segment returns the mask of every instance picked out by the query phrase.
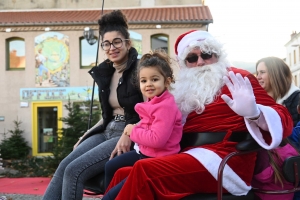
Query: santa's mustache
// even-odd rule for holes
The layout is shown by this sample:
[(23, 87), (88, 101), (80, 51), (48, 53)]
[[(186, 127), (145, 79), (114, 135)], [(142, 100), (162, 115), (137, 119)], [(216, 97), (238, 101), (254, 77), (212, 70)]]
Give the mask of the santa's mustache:
[(218, 63), (213, 63), (215, 64), (211, 64), (203, 66), (188, 68), (182, 68), (179, 74), (178, 80), (182, 79), (182, 80), (186, 81), (185, 77), (191, 77), (189, 78), (197, 77), (199, 78), (206, 75), (210, 75), (212, 73), (219, 73), (221, 68), (225, 69), (227, 67), (224, 67)]
[(199, 114), (203, 112), (206, 104), (212, 103), (215, 98), (219, 93), (222, 86), (224, 85), (223, 80), (223, 76), (228, 74), (227, 67), (227, 63), (223, 62), (219, 62), (213, 64), (202, 66), (190, 68), (182, 68), (177, 80), (175, 84), (173, 93), (178, 106), (182, 113), (186, 114), (195, 111)]

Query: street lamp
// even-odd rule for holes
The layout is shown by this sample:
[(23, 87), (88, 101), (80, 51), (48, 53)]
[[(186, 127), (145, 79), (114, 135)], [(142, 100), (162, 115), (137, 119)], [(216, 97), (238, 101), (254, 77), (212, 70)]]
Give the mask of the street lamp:
[(85, 39), (86, 39), (89, 44), (92, 45), (96, 43), (97, 41), (97, 37), (95, 37), (93, 29), (89, 28), (90, 27), (85, 27), (84, 30), (83, 34)]

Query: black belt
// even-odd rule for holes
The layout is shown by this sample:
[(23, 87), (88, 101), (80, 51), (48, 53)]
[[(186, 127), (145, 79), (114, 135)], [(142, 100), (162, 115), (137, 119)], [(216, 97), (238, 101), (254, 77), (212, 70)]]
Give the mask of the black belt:
[(118, 115), (113, 116), (113, 120), (117, 122), (121, 121), (125, 122), (126, 120), (125, 121), (125, 116), (124, 115), (120, 115), (116, 114)]
[[(183, 149), (187, 147), (199, 146), (207, 144), (211, 144), (219, 142), (221, 142), (224, 138), (226, 134), (226, 132), (203, 132), (199, 133), (187, 133), (183, 134), (182, 138), (180, 142), (181, 149)], [(245, 132), (232, 132), (231, 136), (229, 137), (229, 141), (240, 142), (246, 139), (251, 138), (249, 133)]]

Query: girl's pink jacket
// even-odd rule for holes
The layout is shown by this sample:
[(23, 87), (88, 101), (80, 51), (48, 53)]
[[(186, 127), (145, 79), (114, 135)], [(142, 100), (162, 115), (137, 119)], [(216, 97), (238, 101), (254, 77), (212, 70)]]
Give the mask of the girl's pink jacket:
[(172, 96), (167, 89), (164, 93), (146, 102), (136, 104), (135, 109), (140, 116), (141, 120), (132, 130), (130, 137), (130, 139), (136, 143), (138, 143), (140, 152), (145, 155), (151, 157), (159, 157), (178, 153), (180, 150), (180, 145), (179, 143), (181, 139), (183, 129), (181, 121), (182, 116), (175, 102), (173, 95)]
[[(283, 181), (283, 188), (280, 182), (275, 183), (275, 177), (273, 168), (270, 166), (269, 161), (268, 159), (262, 159), (257, 161), (258, 162), (268, 162), (264, 164), (262, 163), (259, 164), (265, 165), (265, 169), (260, 172), (260, 173), (254, 175), (253, 178), (252, 183), (252, 187), (267, 190), (285, 190), (291, 189), (293, 188), (293, 184), (284, 180)], [(278, 162), (279, 166), (282, 167), (284, 160), (289, 157), (299, 155), (297, 151), (289, 144), (284, 145), (286, 146), (280, 147), (280, 146), (275, 149), (280, 157), (280, 159)], [(275, 195), (269, 194), (257, 193), (255, 194), (264, 200), (273, 200), (277, 199), (284, 200), (292, 200), (294, 195), (294, 193), (286, 194)]]

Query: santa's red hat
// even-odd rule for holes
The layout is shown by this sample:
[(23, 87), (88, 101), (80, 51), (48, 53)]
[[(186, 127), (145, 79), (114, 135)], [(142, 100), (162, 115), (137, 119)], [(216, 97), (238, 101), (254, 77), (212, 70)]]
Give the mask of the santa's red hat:
[(196, 46), (196, 44), (209, 38), (211, 39), (215, 39), (211, 36), (211, 34), (206, 31), (192, 30), (185, 33), (184, 33), (177, 38), (175, 45), (175, 50), (176, 56), (177, 54), (179, 58), (184, 59), (188, 52), (187, 49), (189, 47)]
[(175, 43), (175, 54), (178, 55), (178, 51), (177, 48), (179, 43), (182, 39), (183, 37), (192, 32), (197, 31), (195, 30), (191, 30), (187, 32), (180, 35), (177, 39)]

